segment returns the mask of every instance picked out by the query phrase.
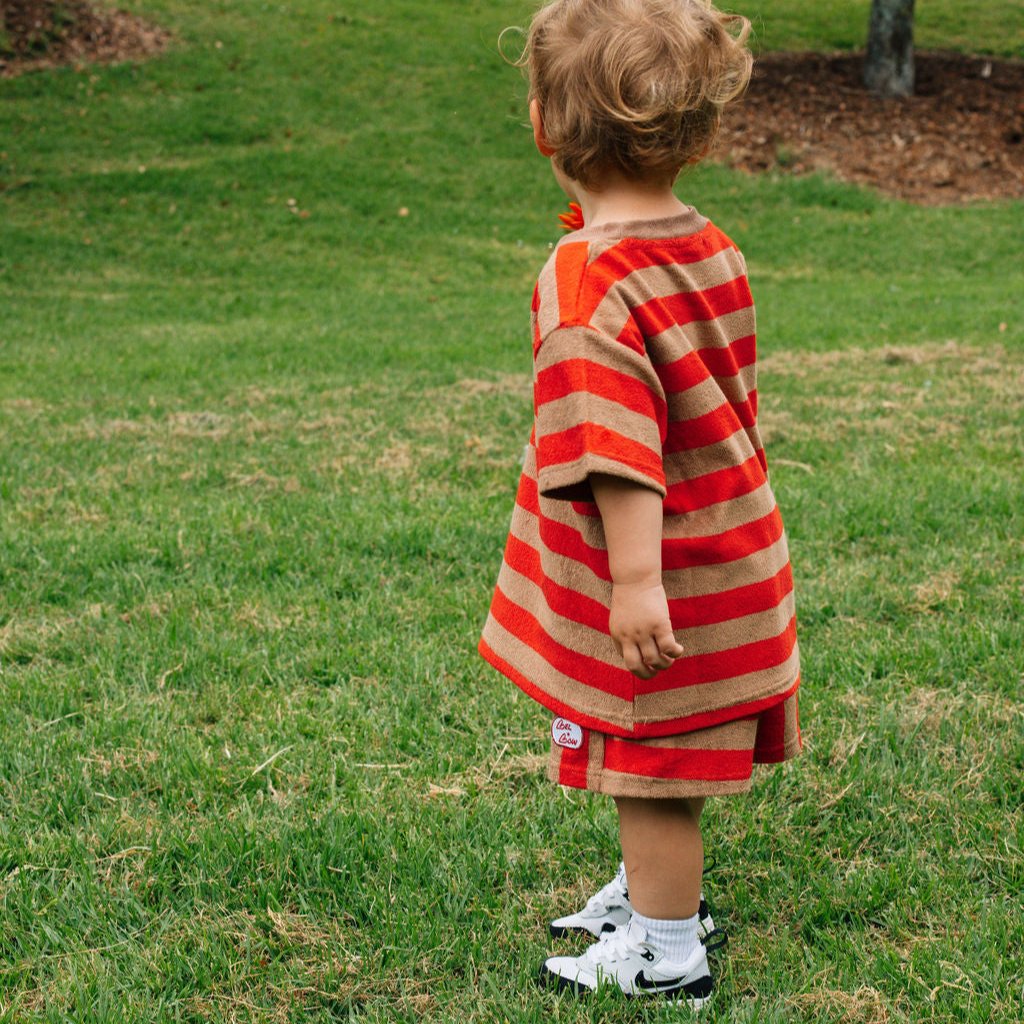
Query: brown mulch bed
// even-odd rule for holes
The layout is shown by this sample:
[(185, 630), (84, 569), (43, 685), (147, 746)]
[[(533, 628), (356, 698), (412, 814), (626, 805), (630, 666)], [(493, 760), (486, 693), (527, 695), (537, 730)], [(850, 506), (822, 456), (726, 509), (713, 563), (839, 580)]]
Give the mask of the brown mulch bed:
[(938, 205), (981, 199), (1024, 198), (1024, 63), (918, 51), (916, 94), (904, 100), (880, 100), (867, 93), (861, 82), (862, 55), (767, 54), (757, 60), (750, 90), (723, 128), (721, 150), (727, 161), (744, 170), (800, 174), (820, 170), (916, 203)]
[(63, 0), (57, 16), (23, 0), (0, 0), (0, 12), (10, 48), (9, 52), (0, 52), (0, 78), (13, 77), (26, 72), (63, 66), (91, 63), (112, 63), (149, 58), (163, 52), (171, 42), (171, 33), (127, 12), (111, 9), (83, 0)]

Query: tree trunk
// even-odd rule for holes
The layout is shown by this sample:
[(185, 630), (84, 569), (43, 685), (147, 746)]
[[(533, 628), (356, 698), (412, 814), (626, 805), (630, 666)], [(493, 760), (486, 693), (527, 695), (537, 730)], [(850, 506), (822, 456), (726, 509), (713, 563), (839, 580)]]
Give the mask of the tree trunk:
[(914, 0), (872, 0), (867, 49), (864, 68), (864, 82), (870, 91), (884, 97), (906, 97), (914, 92), (913, 26)]

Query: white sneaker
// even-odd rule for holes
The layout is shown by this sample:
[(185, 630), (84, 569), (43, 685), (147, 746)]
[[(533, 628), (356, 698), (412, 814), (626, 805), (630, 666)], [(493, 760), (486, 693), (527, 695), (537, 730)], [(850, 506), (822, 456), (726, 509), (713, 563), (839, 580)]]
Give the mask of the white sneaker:
[(660, 996), (675, 1001), (686, 1001), (693, 1010), (699, 1010), (711, 997), (714, 985), (708, 966), (706, 948), (702, 941), (687, 962), (679, 964), (668, 961), (658, 948), (648, 942), (645, 930), (634, 920), (625, 925), (605, 934), (579, 957), (553, 957), (546, 960), (540, 971), (539, 983), (578, 995), (607, 987), (616, 987), (628, 997)]
[[(620, 863), (616, 876), (606, 885), (587, 901), (586, 906), (579, 912), (551, 921), (549, 925), (550, 934), (557, 939), (575, 931), (584, 931), (596, 937), (613, 931), (630, 920), (633, 910), (629, 899), (624, 865)], [(715, 925), (702, 892), (698, 911), (699, 919), (699, 933), (702, 938), (714, 931)]]

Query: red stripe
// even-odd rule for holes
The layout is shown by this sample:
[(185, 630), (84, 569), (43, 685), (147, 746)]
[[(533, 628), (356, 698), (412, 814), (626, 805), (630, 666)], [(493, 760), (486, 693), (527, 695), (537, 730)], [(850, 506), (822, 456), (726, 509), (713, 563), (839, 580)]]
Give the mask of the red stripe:
[(726, 249), (736, 249), (729, 238), (716, 229), (705, 229), (695, 235), (679, 239), (669, 239), (659, 242), (650, 240), (624, 239), (600, 255), (587, 269), (585, 288), (580, 297), (579, 314), (582, 320), (588, 321), (607, 294), (615, 285), (635, 272), (654, 267), (691, 264), (700, 262)]
[(783, 665), (791, 655), (796, 641), (796, 621), (794, 616), (783, 632), (774, 637), (745, 644), (727, 650), (681, 658), (649, 680), (637, 680), (637, 690), (646, 693), (658, 693), (668, 690), (731, 679), (745, 674), (768, 670)]
[(651, 747), (617, 737), (608, 737), (605, 744), (604, 767), (609, 770), (647, 778), (707, 780), (732, 780), (749, 778), (752, 772), (753, 750), (733, 749), (703, 749)]
[(616, 338), (617, 341), (637, 351), (644, 351), (646, 344), (646, 338), (634, 320), (630, 317), (625, 322)]
[(658, 365), (656, 370), (666, 396), (684, 392), (708, 380), (711, 376), (706, 366), (695, 350), (691, 350), (679, 359)]
[(556, 714), (566, 717), (585, 728), (589, 728), (607, 734), (613, 733), (627, 735), (631, 735), (630, 731), (621, 726), (569, 706), (541, 689), (489, 646), (485, 640), (481, 639), (478, 645), (478, 650), (485, 660), (509, 679), (527, 695)]
[(778, 573), (764, 581), (712, 594), (688, 598), (674, 599), (668, 602), (671, 622), (674, 629), (708, 626), (771, 610), (779, 606), (793, 589), (791, 566), (787, 563)]
[(568, 718), (585, 728), (591, 728), (606, 734), (634, 738), (647, 738), (680, 734), (722, 724), (729, 721), (757, 714), (787, 699), (799, 687), (799, 678), (783, 694), (774, 694), (751, 701), (703, 712), (652, 722), (638, 722), (632, 729), (584, 712), (569, 705), (543, 690), (490, 647), (485, 640), (480, 639), (477, 649), (485, 660), (534, 700), (554, 713)]
[(718, 534), (683, 538), (666, 538), (662, 544), (662, 565), (664, 571), (722, 564), (744, 558), (766, 549), (778, 541), (783, 533), (782, 519), (777, 507), (761, 518)]
[(779, 754), (784, 750), (785, 742), (786, 705), (782, 703), (766, 711), (759, 716), (756, 735), (754, 752), (762, 757), (771, 757)]
[(543, 626), (530, 612), (514, 603), (497, 587), (491, 609), (495, 618), (508, 632), (535, 652), (563, 675), (598, 690), (629, 700), (635, 690), (650, 693), (720, 681), (749, 673), (767, 670), (782, 665), (790, 656), (796, 641), (795, 616), (779, 636), (737, 646), (727, 650), (681, 658), (650, 680), (637, 680), (623, 667), (615, 666), (566, 647), (553, 639)]
[(752, 334), (737, 339), (725, 346), (706, 346), (695, 350), (710, 372), (716, 377), (733, 376), (741, 369), (756, 363), (756, 336)]
[[(763, 581), (716, 593), (668, 601), (673, 629), (692, 628), (711, 625), (771, 610), (783, 602), (793, 588), (791, 567), (788, 562), (777, 574)], [(549, 608), (558, 615), (603, 633), (608, 631), (608, 608), (598, 600), (556, 583), (544, 575), (540, 552), (515, 536), (510, 534), (505, 552), (505, 560), (511, 568), (537, 586), (542, 592)]]
[(545, 547), (552, 552), (572, 560), (586, 567), (598, 577), (609, 582), (611, 578), (606, 550), (591, 547), (583, 539), (579, 531), (560, 523), (547, 519), (541, 519), (539, 527), (540, 538)]
[(594, 548), (586, 543), (577, 529), (540, 515), (539, 501), (536, 483), (524, 475), (521, 480), (516, 503), (537, 519), (540, 539), (547, 549), (589, 568), (598, 577), (610, 581), (610, 575), (606, 550)]
[(608, 633), (609, 609), (600, 602), (588, 596), (555, 583), (544, 575), (540, 554), (532, 547), (511, 534), (505, 549), (505, 560), (510, 567), (540, 588), (550, 609), (561, 617), (587, 626), (602, 633)]
[(740, 276), (728, 282), (699, 291), (678, 293), (652, 299), (634, 308), (633, 318), (646, 337), (651, 338), (672, 327), (697, 322), (707, 322), (752, 306), (753, 302), (748, 283), (745, 277)]
[(739, 465), (718, 470), (672, 484), (668, 487), (664, 507), (664, 515), (681, 514), (694, 511), (749, 494), (767, 482), (765, 472), (756, 454)]
[(556, 251), (555, 270), (560, 322), (562, 324), (578, 323), (578, 299), (582, 281), (586, 272), (590, 245), (586, 242), (573, 242), (559, 245)]
[(604, 269), (617, 280), (623, 279), (633, 272), (655, 266), (690, 265), (703, 261), (727, 249), (736, 249), (733, 243), (724, 233), (709, 225), (693, 235), (661, 240), (626, 238), (603, 252), (591, 266), (596, 269)]
[[(506, 631), (539, 655), (558, 672), (591, 688), (630, 701), (634, 692), (634, 678), (624, 666), (620, 668), (563, 646), (552, 639), (543, 626), (530, 612), (511, 601), (498, 587), (495, 592), (491, 613)], [(565, 716), (577, 720), (570, 711)]]
[[(783, 535), (782, 520), (777, 507), (759, 519), (716, 534), (693, 537), (664, 539), (662, 545), (663, 571), (721, 564), (747, 557), (772, 545)], [(525, 475), (521, 477), (516, 503), (538, 520), (541, 541), (548, 550), (585, 566), (602, 579), (610, 580), (606, 549), (592, 547), (584, 541), (580, 531), (575, 528), (541, 516), (536, 482)]]
[[(755, 739), (754, 758), (755, 763), (777, 763), (785, 759), (786, 751), (785, 737), (786, 731), (786, 706), (787, 701), (763, 712), (759, 718), (757, 735)], [(803, 746), (799, 720), (798, 693), (795, 689), (791, 696), (794, 703), (795, 732), (798, 748)]]
[(747, 430), (754, 426), (756, 418), (749, 402), (734, 404), (725, 400), (719, 407), (704, 415), (684, 420), (675, 420), (668, 424), (663, 450), (666, 455), (698, 448), (717, 443), (731, 437), (741, 429)]
[(582, 779), (585, 786), (590, 752), (590, 730), (584, 729), (581, 746), (575, 749), (569, 748), (560, 748), (561, 754), (559, 761), (559, 783), (565, 785), (572, 785), (574, 781)]
[(634, 412), (642, 414), (663, 423), (666, 415), (666, 402), (637, 378), (584, 358), (564, 359), (538, 373), (534, 391), (537, 408), (570, 395), (593, 395), (616, 403)]
[[(640, 738), (683, 734), (689, 732), (722, 724), (736, 719), (756, 715), (786, 699), (796, 691), (799, 685), (799, 678), (782, 694), (775, 694), (752, 701), (709, 712), (679, 717), (672, 719), (650, 723), (639, 723), (632, 734)], [(623, 735), (623, 730), (617, 728), (616, 735)]]
[(660, 486), (666, 485), (660, 452), (655, 452), (645, 445), (598, 424), (584, 423), (563, 431), (543, 436), (538, 443), (537, 457), (539, 473), (556, 466), (573, 463), (588, 455), (606, 458), (645, 475)]
[[(658, 364), (655, 368), (666, 396), (681, 394), (709, 380), (713, 375), (700, 355), (701, 349), (694, 349), (677, 359), (670, 362)], [(727, 392), (735, 390), (741, 397), (734, 400), (737, 402), (750, 401), (754, 390), (747, 392), (745, 383), (738, 375), (738, 370), (720, 374), (715, 379), (718, 388), (726, 398)]]

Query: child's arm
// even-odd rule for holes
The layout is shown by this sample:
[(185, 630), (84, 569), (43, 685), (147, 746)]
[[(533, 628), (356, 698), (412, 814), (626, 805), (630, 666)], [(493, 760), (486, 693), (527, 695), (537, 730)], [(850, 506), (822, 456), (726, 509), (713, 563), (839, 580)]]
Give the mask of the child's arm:
[(609, 629), (629, 670), (641, 678), (650, 678), (658, 671), (669, 667), (684, 651), (673, 635), (661, 574), (661, 546), (663, 522), (662, 497), (653, 490), (617, 476), (593, 474), (588, 479), (602, 518), (613, 585)]

